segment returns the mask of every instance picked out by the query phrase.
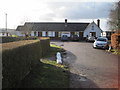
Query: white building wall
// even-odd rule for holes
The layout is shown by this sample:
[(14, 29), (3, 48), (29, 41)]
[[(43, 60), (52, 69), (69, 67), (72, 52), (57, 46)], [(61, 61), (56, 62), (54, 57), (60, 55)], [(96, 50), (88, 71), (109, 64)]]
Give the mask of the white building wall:
[(49, 37), (55, 37), (55, 32), (51, 31), (49, 31), (48, 34)]
[(48, 31), (48, 36), (51, 37), (52, 37), (52, 32), (50, 31)]
[(0, 36), (2, 36), (2, 33), (0, 33)]
[[(87, 37), (87, 35), (90, 36), (90, 32), (96, 32), (96, 37), (97, 37), (101, 36), (101, 32), (100, 28), (97, 28), (99, 27), (95, 25), (97, 24), (91, 23), (91, 25), (86, 28), (84, 32), (83, 37)], [(94, 26), (94, 29), (92, 31), (92, 26)]]
[(4, 32), (2, 32), (1, 34), (0, 32), (0, 36), (6, 36), (8, 35)]
[(36, 36), (38, 36), (38, 31), (36, 31)]
[(16, 31), (16, 35), (19, 36), (24, 36), (26, 35), (21, 33), (23, 32), (19, 31)]
[(42, 31), (42, 36), (46, 36), (46, 31)]
[(34, 36), (34, 31), (31, 31), (31, 36)]
[(53, 37), (55, 37), (55, 32), (53, 30), (52, 34), (53, 32)]

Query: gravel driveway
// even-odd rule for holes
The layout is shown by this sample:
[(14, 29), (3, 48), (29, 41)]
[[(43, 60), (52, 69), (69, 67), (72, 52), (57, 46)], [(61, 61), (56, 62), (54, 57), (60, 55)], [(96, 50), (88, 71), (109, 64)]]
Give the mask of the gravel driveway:
[(118, 86), (118, 56), (105, 51), (106, 50), (97, 49), (93, 49), (92, 47), (92, 43), (80, 42), (63, 42), (53, 41), (50, 43), (53, 43), (62, 47), (66, 49), (67, 50), (67, 54), (65, 59), (64, 57), (64, 61), (68, 62), (70, 66), (70, 88), (117, 88)]

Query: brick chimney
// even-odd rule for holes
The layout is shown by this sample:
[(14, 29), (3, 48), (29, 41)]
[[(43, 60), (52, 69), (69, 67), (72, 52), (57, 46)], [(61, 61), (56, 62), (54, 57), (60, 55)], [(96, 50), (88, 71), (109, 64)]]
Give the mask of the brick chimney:
[(65, 27), (67, 27), (67, 19), (65, 19)]
[(98, 27), (100, 27), (100, 20), (98, 18), (97, 23)]

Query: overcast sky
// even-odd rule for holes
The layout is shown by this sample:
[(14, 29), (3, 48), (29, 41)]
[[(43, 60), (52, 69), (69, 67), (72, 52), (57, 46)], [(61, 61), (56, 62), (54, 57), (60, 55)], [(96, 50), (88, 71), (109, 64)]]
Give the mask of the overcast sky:
[(106, 24), (108, 17), (110, 9), (114, 7), (113, 6), (116, 0), (0, 0), (0, 28), (5, 28), (5, 13), (7, 13), (7, 26), (8, 28), (12, 28), (17, 29), (15, 28), (19, 25), (23, 25), (26, 22), (64, 22), (64, 19), (68, 19), (68, 22), (89, 22), (89, 23), (93, 21), (94, 19), (95, 23), (97, 19), (99, 19), (101, 20), (100, 25), (102, 30), (107, 30), (107, 24)]

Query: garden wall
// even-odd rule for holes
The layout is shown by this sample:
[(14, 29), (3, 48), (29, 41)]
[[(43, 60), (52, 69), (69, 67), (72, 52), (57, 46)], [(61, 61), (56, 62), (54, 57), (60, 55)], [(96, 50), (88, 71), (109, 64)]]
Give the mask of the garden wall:
[(2, 86), (4, 88), (13, 88), (17, 85), (16, 84), (20, 83), (21, 80), (30, 72), (31, 68), (35, 66), (37, 63), (41, 63), (39, 61), (41, 57), (45, 55), (49, 50), (50, 46), (49, 39), (45, 39), (41, 40), (37, 39), (39, 40), (27, 40), (14, 42), (6, 43), (2, 44), (2, 60), (3, 68), (2, 75), (3, 73)]

